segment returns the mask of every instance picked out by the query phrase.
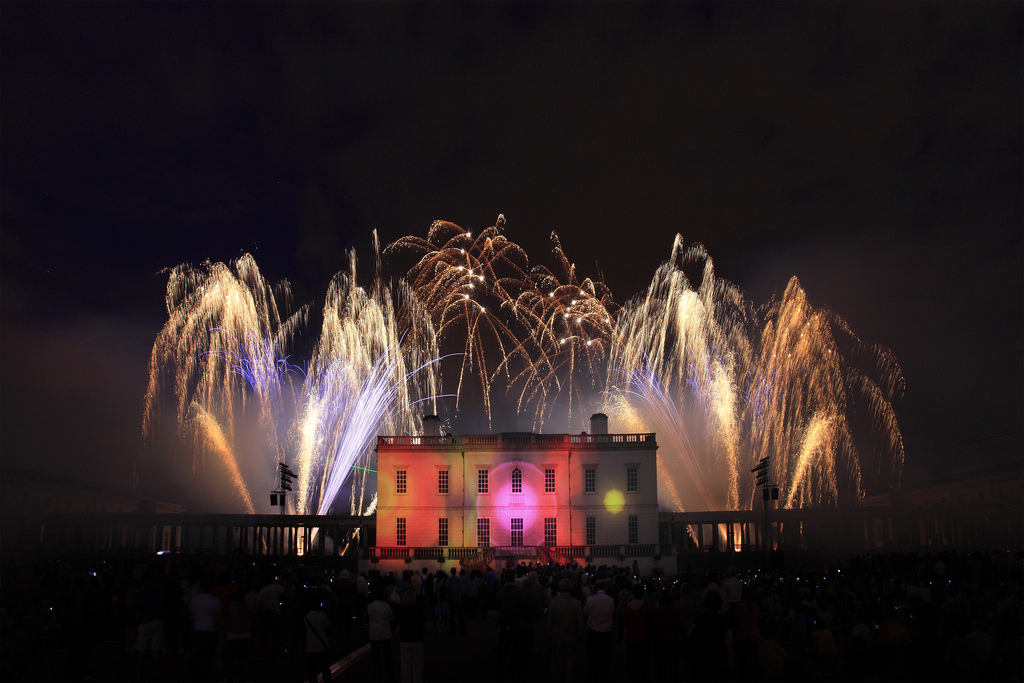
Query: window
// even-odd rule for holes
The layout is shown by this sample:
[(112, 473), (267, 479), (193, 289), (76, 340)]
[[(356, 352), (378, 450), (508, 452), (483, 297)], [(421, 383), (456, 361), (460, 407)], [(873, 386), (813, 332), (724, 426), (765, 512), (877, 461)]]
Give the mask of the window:
[(449, 492), (449, 472), (446, 468), (438, 471), (438, 494), (447, 495)]
[(557, 546), (557, 517), (546, 517), (544, 520), (544, 545), (550, 547)]
[(512, 518), (510, 525), (510, 546), (523, 546), (523, 518)]
[(627, 492), (638, 492), (638, 466), (627, 466), (626, 488)]
[(407, 474), (406, 470), (397, 470), (396, 475), (396, 492), (399, 494), (403, 494), (407, 493)]
[(438, 523), (439, 543), (437, 544), (441, 547), (445, 547), (448, 546), (448, 518), (439, 518)]
[(406, 518), (400, 517), (396, 519), (396, 545), (403, 548), (406, 544)]
[(489, 471), (486, 469), (478, 469), (478, 494), (487, 494), (489, 491), (489, 482), (488, 477)]
[(585, 541), (586, 545), (596, 545), (596, 517), (592, 516), (588, 516), (586, 519), (586, 537)]
[(628, 544), (638, 544), (638, 516), (634, 515), (630, 515), (628, 519)]
[(477, 523), (477, 542), (479, 548), (486, 548), (490, 546), (490, 518), (478, 518)]
[(545, 493), (555, 493), (555, 470), (552, 468), (546, 468), (544, 472), (545, 474)]
[(596, 468), (586, 468), (584, 471), (584, 493), (596, 493)]
[(518, 468), (514, 468), (511, 473), (512, 489), (512, 493), (522, 493), (522, 471)]

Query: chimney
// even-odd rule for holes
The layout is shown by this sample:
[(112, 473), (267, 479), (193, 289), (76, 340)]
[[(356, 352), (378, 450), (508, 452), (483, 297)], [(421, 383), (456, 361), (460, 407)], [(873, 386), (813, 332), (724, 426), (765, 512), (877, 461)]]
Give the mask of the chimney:
[(435, 415), (425, 415), (422, 419), (422, 423), (423, 427), (422, 431), (424, 436), (441, 436), (441, 419)]
[(608, 419), (606, 415), (602, 413), (597, 413), (592, 415), (590, 419), (591, 427), (591, 435), (608, 434)]

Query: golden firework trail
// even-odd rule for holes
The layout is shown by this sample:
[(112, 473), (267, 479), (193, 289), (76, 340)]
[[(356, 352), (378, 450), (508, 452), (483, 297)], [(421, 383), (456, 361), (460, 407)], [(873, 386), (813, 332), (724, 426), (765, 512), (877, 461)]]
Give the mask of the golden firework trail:
[(198, 404), (193, 403), (194, 419), (199, 427), (198, 432), (204, 435), (211, 449), (220, 456), (228, 471), (237, 496), (244, 503), (246, 510), (249, 514), (255, 514), (256, 511), (250, 494), (238, 466), (237, 460), (224, 434), (216, 420)]
[(460, 408), (467, 384), (472, 379), (478, 382), (486, 417), (492, 420), (491, 386), (500, 373), (509, 376), (509, 360), (516, 359), (528, 364), (530, 359), (522, 344), (522, 337), (509, 326), (514, 322), (513, 304), (519, 292), (530, 287), (528, 259), (521, 247), (503, 236), (504, 218), (500, 215), (495, 225), (486, 229), (474, 238), (472, 233), (446, 221), (434, 221), (426, 239), (413, 236), (403, 237), (385, 249), (385, 255), (410, 251), (421, 255), (420, 260), (408, 271), (407, 280), (430, 314), (443, 350), (458, 351), (462, 353), (456, 390), (456, 409)]
[(601, 280), (586, 279), (578, 281), (575, 267), (564, 254), (558, 235), (552, 232), (553, 253), (558, 265), (558, 274), (543, 266), (534, 266), (530, 272), (531, 288), (523, 289), (510, 307), (525, 334), (522, 346), (529, 361), (509, 381), (509, 390), (519, 387), (517, 407), (521, 413), (533, 404), (535, 429), (542, 430), (544, 422), (558, 401), (564, 401), (571, 430), (574, 417), (581, 422), (590, 396), (600, 389), (607, 361), (607, 351), (614, 326), (614, 304), (611, 293)]
[[(230, 453), (239, 419), (255, 420), (266, 455), (271, 461), (284, 459), (289, 422), (287, 413), (295, 398), (285, 352), (297, 328), (306, 320), (306, 306), (287, 318), (281, 315), (278, 301), (289, 304), (290, 290), (287, 281), (272, 287), (261, 274), (253, 258), (248, 253), (230, 265), (208, 262), (197, 268), (185, 265), (171, 269), (166, 294), (168, 319), (155, 341), (151, 354), (143, 424), (143, 437), (148, 440), (153, 434), (166, 384), (173, 390), (179, 434), (192, 443), (192, 469), (198, 469), (211, 448), (221, 454), (219, 443), (208, 438), (214, 421)], [(196, 415), (203, 416), (198, 422), (192, 419)]]
[[(745, 307), (737, 287), (716, 277), (712, 261), (699, 244), (686, 248), (680, 236), (675, 237), (670, 260), (658, 268), (645, 296), (629, 301), (621, 312), (613, 341), (606, 393), (607, 409), (611, 416), (629, 423), (638, 414), (643, 415), (646, 427), (657, 432), (659, 441), (667, 445), (660, 451), (679, 497), (688, 500), (690, 509), (737, 509), (739, 496), (740, 431), (738, 426), (739, 376), (751, 352), (743, 331)], [(694, 289), (682, 268), (697, 265), (702, 279)]]
[(421, 258), (409, 271), (408, 280), (428, 310), (444, 347), (462, 352), (457, 395), (461, 402), (467, 380), (476, 379), (488, 420), (492, 417), (492, 386), (503, 378), (502, 390), (517, 395), (517, 412), (533, 411), (535, 428), (540, 430), (558, 401), (563, 401), (571, 420), (580, 413), (588, 394), (601, 387), (614, 312), (611, 293), (601, 280), (579, 280), (555, 233), (551, 234), (556, 271), (540, 266), (530, 267), (526, 252), (503, 234), (505, 219), (500, 215), (496, 223), (475, 237), (455, 224), (436, 220), (425, 239), (414, 236), (403, 237), (385, 249), (386, 256), (411, 251)]
[[(904, 458), (902, 439), (891, 401), (903, 391), (903, 376), (893, 356), (885, 347), (864, 344), (852, 331), (844, 319), (826, 310), (813, 307), (796, 278), (790, 280), (781, 298), (768, 304), (760, 317), (761, 333), (758, 356), (751, 368), (746, 413), (750, 428), (751, 462), (771, 455), (773, 478), (782, 483), (787, 507), (814, 505), (834, 505), (846, 500), (860, 500), (865, 482), (871, 490), (897, 482)], [(869, 449), (856, 449), (849, 416), (855, 406), (866, 410), (870, 420)], [(875, 382), (856, 361), (870, 365)], [(753, 487), (749, 486), (749, 497), (753, 499)]]
[[(376, 278), (369, 290), (357, 285), (354, 252), (348, 270), (335, 276), (326, 298), (321, 336), (301, 387), (295, 387), (299, 373), (285, 361), (284, 351), (306, 313), (305, 307), (292, 317), (281, 320), (275, 296), (288, 295), (287, 283), (274, 290), (265, 283), (250, 255), (243, 256), (231, 266), (208, 263), (197, 269), (182, 265), (171, 271), (167, 297), (169, 319), (153, 346), (143, 426), (145, 438), (152, 436), (166, 377), (175, 389), (179, 433), (191, 446), (194, 470), (201, 468), (206, 453), (216, 453), (228, 466), (234, 490), (250, 510), (253, 506), (246, 475), (258, 483), (291, 453), (297, 453), (299, 482), (296, 511), (326, 513), (343, 484), (351, 478), (355, 495), (351, 503), (353, 514), (364, 510), (372, 441), (378, 432), (403, 433), (417, 432), (419, 403), (437, 400), (436, 340), (430, 319), (408, 286), (401, 282), (390, 288)], [(236, 424), (253, 408), (261, 442), (268, 448), (247, 468), (235, 458)]]
[[(811, 306), (797, 280), (793, 277), (781, 298), (754, 312), (745, 302), (737, 287), (716, 277), (711, 259), (699, 244), (686, 249), (677, 235), (670, 259), (658, 269), (646, 295), (628, 303), (619, 317), (612, 350), (605, 400), (608, 412), (626, 424), (641, 424), (659, 434), (659, 459), (674, 480), (668, 498), (686, 500), (690, 509), (750, 509), (756, 493), (750, 469), (763, 457), (770, 457), (772, 478), (782, 486), (787, 507), (833, 505), (860, 500), (864, 460), (871, 463), (873, 490), (897, 479), (905, 455), (891, 402), (902, 390), (902, 376), (893, 356), (883, 347), (863, 345), (839, 316)], [(865, 454), (856, 450), (848, 415), (855, 405), (868, 407), (875, 448)], [(850, 355), (869, 359), (880, 382), (870, 380), (867, 372), (851, 362)], [(700, 285), (692, 288), (683, 268), (700, 267)], [(838, 344), (833, 331), (841, 331), (847, 345)]]

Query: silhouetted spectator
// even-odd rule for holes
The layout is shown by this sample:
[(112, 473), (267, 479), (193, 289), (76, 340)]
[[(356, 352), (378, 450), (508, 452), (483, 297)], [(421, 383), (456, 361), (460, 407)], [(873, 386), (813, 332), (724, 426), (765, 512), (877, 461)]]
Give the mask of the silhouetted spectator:
[(371, 588), (372, 601), (367, 607), (369, 631), (368, 635), (371, 647), (371, 652), (375, 681), (384, 680), (382, 669), (386, 669), (387, 681), (394, 680), (391, 646), (392, 626), (394, 616), (391, 606), (384, 601), (384, 593), (383, 588), (379, 583)]
[(550, 635), (551, 681), (570, 681), (574, 679), (576, 651), (584, 629), (584, 617), (581, 602), (569, 594), (570, 584), (569, 579), (563, 579), (559, 582), (557, 594), (552, 597), (548, 605), (547, 616)]
[(424, 647), (424, 639), (425, 623), (422, 611), (418, 605), (415, 593), (410, 588), (403, 596), (398, 618), (400, 646), (401, 680), (404, 682), (421, 683), (423, 679)]
[(308, 662), (309, 679), (311, 683), (317, 683), (318, 676), (322, 674), (324, 683), (328, 683), (331, 679), (331, 652), (328, 629), (331, 625), (328, 616), (321, 601), (316, 601), (306, 613), (304, 618), (306, 633), (305, 650)]
[(615, 606), (615, 600), (605, 592), (606, 584), (604, 580), (600, 580), (594, 585), (595, 593), (589, 597), (584, 605), (584, 613), (587, 618), (587, 655), (588, 673), (591, 680), (606, 680), (609, 674), (610, 656), (612, 645), (612, 631)]

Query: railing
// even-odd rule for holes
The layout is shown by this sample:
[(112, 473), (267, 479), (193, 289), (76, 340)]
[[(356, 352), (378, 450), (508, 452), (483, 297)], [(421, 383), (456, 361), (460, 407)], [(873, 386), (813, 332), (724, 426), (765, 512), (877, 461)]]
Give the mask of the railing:
[[(542, 560), (550, 555), (576, 559), (593, 558), (639, 558), (671, 555), (676, 552), (675, 547), (670, 544), (638, 544), (627, 545), (562, 546), (544, 549), (533, 545), (515, 546), (499, 546), (494, 548), (494, 558), (502, 560), (533, 561)], [(383, 560), (412, 558), (418, 560), (458, 560), (476, 556), (483, 549), (476, 547), (430, 547), (369, 547), (369, 557)]]
[(532, 560), (540, 557), (540, 550), (535, 546), (504, 546), (495, 548), (495, 559), (515, 559), (519, 560), (528, 559)]
[(577, 435), (563, 434), (539, 434), (513, 432), (487, 435), (437, 436), (378, 436), (378, 450), (384, 449), (482, 447), (521, 446), (537, 446), (544, 447), (612, 444), (618, 446), (656, 448), (656, 435), (652, 433), (630, 434), (581, 434)]

